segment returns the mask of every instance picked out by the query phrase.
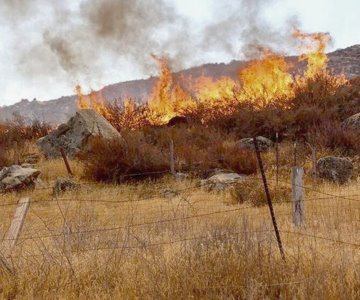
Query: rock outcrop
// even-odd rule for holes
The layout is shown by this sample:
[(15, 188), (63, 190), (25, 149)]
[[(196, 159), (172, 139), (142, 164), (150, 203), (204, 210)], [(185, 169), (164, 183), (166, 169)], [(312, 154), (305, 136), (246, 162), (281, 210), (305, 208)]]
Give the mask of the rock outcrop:
[(352, 162), (348, 159), (343, 157), (328, 156), (320, 159), (317, 162), (317, 175), (318, 177), (326, 180), (343, 184), (345, 183), (351, 178), (353, 170), (353, 166)]
[[(273, 142), (269, 139), (265, 137), (261, 136), (257, 136), (259, 137), (256, 137), (257, 143), (260, 151), (266, 151), (270, 149), (273, 145)], [(237, 146), (240, 148), (244, 149), (255, 150), (255, 146), (254, 143), (253, 138), (245, 138), (238, 141)]]
[(180, 195), (180, 193), (178, 191), (171, 188), (165, 188), (161, 190), (160, 191), (160, 195), (165, 198), (167, 199), (171, 199), (176, 197)]
[(40, 175), (40, 171), (36, 169), (30, 168), (26, 168), (16, 165), (11, 166), (3, 168), (0, 172), (0, 192), (5, 192), (12, 191), (35, 186), (35, 182), (39, 175)]
[(101, 137), (107, 139), (122, 139), (120, 133), (102, 116), (90, 109), (84, 109), (77, 112), (75, 116), (70, 119), (68, 123), (60, 125), (57, 129), (53, 131), (48, 135), (38, 140), (37, 144), (40, 149), (47, 158), (55, 158), (60, 156), (60, 148), (64, 149), (65, 153), (70, 156), (73, 156), (81, 150), (85, 150), (88, 145), (91, 137)]
[(205, 189), (209, 191), (215, 190), (216, 191), (222, 191), (228, 188), (237, 183), (245, 180), (247, 176), (243, 175), (240, 175), (236, 173), (220, 173), (215, 175), (214, 175), (207, 179), (201, 181), (201, 186)]
[(360, 129), (360, 113), (358, 113), (356, 114), (351, 116), (344, 121), (342, 122), (341, 126), (346, 129)]

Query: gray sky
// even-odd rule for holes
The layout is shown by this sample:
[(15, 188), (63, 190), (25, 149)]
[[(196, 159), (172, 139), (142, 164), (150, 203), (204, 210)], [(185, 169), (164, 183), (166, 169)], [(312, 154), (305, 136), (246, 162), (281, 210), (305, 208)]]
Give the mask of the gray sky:
[(358, 15), (360, 8), (360, 0), (222, 0), (71, 0), (0, 0), (0, 105), (12, 104), (24, 98), (30, 99), (47, 100), (74, 93), (74, 86), (79, 83), (87, 90), (91, 88), (98, 89), (110, 83), (148, 77), (157, 74), (156, 64), (151, 58), (150, 54), (167, 55), (176, 70), (208, 62), (227, 62), (233, 59), (246, 59), (256, 57), (256, 46), (267, 46), (283, 53), (294, 53), (297, 44), (291, 39), (291, 30), (295, 25), (308, 32), (322, 31), (331, 33), (333, 40), (328, 50), (341, 48), (360, 43), (360, 19)]

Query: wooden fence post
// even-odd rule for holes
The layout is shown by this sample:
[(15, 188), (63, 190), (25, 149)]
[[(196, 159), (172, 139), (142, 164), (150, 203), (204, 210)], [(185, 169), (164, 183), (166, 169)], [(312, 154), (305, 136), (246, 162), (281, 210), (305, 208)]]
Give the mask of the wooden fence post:
[(275, 149), (276, 153), (276, 186), (278, 186), (279, 174), (279, 140), (278, 142), (279, 135), (277, 131), (276, 134), (276, 145)]
[(304, 225), (304, 213), (305, 215), (304, 208), (304, 190), (303, 181), (304, 169), (296, 166), (292, 168), (292, 197), (293, 207), (292, 205), (293, 211), (292, 209), (293, 215), (293, 222), (296, 227), (299, 227)]
[(172, 139), (170, 141), (170, 170), (173, 175), (176, 176), (175, 166), (174, 153), (174, 143)]
[(13, 219), (5, 237), (1, 244), (1, 252), (2, 256), (1, 261), (4, 266), (9, 272), (14, 273), (12, 265), (7, 261), (10, 256), (13, 248), (15, 246), (20, 233), (25, 221), (26, 215), (28, 211), (30, 204), (30, 198), (21, 198), (16, 209)]
[(313, 167), (314, 177), (316, 180), (317, 176), (317, 155), (316, 148), (314, 145), (312, 148), (312, 155)]
[(67, 171), (69, 176), (72, 177), (73, 175), (73, 174), (70, 167), (66, 154), (63, 148), (60, 148), (60, 152), (64, 161)]

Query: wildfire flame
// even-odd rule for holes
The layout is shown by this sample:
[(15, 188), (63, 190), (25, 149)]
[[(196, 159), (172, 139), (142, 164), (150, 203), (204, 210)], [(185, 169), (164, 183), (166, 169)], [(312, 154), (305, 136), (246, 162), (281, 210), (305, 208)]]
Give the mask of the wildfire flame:
[[(201, 121), (205, 123), (214, 118), (233, 113), (240, 102), (248, 102), (258, 109), (273, 103), (287, 107), (287, 103), (295, 96), (295, 89), (305, 85), (307, 81), (313, 79), (319, 74), (326, 76), (331, 76), (327, 70), (328, 59), (325, 51), (330, 38), (328, 33), (306, 33), (295, 28), (293, 35), (300, 43), (301, 54), (298, 60), (307, 62), (307, 68), (303, 76), (293, 76), (289, 72), (293, 66), (286, 61), (285, 57), (277, 54), (268, 49), (263, 50), (261, 59), (250, 62), (247, 67), (239, 72), (238, 81), (228, 77), (214, 78), (203, 76), (196, 78), (174, 76), (169, 64), (169, 60), (165, 57), (152, 56), (159, 68), (159, 77), (153, 88), (146, 105), (140, 108), (130, 99), (125, 99), (120, 124), (128, 124), (132, 127), (138, 127), (148, 124), (158, 125), (165, 124), (173, 117), (186, 115), (201, 110), (206, 113), (201, 116)], [(88, 95), (84, 95), (79, 84), (76, 88), (79, 108), (92, 108), (108, 118), (114, 118), (100, 92), (92, 92)], [(333, 76), (333, 82), (334, 88), (346, 82), (344, 76)]]
[(243, 69), (240, 73), (240, 79), (243, 83), (242, 88), (241, 98), (248, 100), (260, 106), (265, 106), (272, 101), (281, 99), (285, 97), (292, 97), (293, 93), (292, 87), (293, 79), (291, 75), (287, 71), (292, 67), (285, 61), (284, 57), (276, 55), (267, 49), (264, 53), (262, 59), (251, 63), (247, 68)]
[(307, 69), (305, 73), (305, 78), (314, 78), (318, 74), (327, 70), (327, 65), (328, 59), (325, 51), (327, 46), (331, 39), (330, 35), (327, 33), (307, 33), (303, 32), (298, 29), (294, 29), (293, 36), (298, 39), (301, 43), (299, 49), (302, 54), (298, 57), (300, 61), (306, 60), (308, 64)]

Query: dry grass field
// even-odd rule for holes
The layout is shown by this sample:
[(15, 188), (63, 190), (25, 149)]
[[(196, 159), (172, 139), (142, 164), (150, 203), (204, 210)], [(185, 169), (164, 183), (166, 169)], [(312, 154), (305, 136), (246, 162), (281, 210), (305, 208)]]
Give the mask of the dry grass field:
[[(80, 190), (67, 192), (57, 197), (52, 196), (51, 186), (57, 176), (67, 176), (62, 160), (42, 161), (39, 165), (45, 185), (32, 191), (0, 195), (0, 233), (5, 235), (14, 213), (17, 201), (23, 196), (30, 196), (32, 202), (22, 231), (11, 257), (16, 273), (12, 275), (0, 270), (0, 296), (5, 299), (169, 299), (360, 299), (360, 194), (357, 182), (342, 186), (315, 182), (307, 177), (305, 193), (306, 225), (300, 229), (294, 228), (292, 221), (290, 196), (286, 199), (277, 196), (279, 189), (290, 186), (290, 175), (285, 167), (282, 171), (279, 186), (275, 185), (273, 172), (268, 170), (271, 194), (276, 198), (274, 206), (287, 261), (281, 259), (267, 206), (256, 207), (249, 202), (238, 204), (230, 192), (206, 192), (199, 187), (199, 179), (188, 179), (180, 182), (168, 176), (156, 181), (115, 185), (85, 182), (81, 179), (82, 166), (71, 160), (71, 165), (78, 179), (83, 185)], [(178, 195), (169, 199), (161, 196), (160, 190), (168, 187), (178, 191)], [(255, 176), (251, 180), (258, 183), (253, 185), (262, 192), (261, 180)]]

